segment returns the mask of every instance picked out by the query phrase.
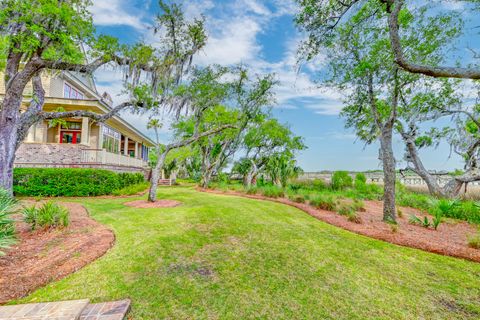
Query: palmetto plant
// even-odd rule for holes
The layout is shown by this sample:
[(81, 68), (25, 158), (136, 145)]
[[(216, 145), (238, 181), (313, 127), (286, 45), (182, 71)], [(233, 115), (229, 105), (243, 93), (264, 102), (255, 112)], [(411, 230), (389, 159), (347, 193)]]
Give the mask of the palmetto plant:
[(15, 212), (16, 204), (16, 200), (6, 191), (0, 188), (0, 255), (4, 255), (4, 252), (1, 250), (8, 248), (15, 243), (15, 231), (14, 222), (11, 216)]

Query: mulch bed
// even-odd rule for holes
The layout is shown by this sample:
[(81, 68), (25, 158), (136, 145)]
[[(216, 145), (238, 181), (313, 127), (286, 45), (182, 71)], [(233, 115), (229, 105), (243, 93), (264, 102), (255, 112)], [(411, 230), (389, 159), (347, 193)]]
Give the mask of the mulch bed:
[(180, 202), (173, 200), (158, 200), (154, 202), (150, 202), (146, 200), (135, 200), (137, 201), (133, 201), (124, 203), (124, 205), (136, 208), (166, 208), (175, 207), (181, 205), (181, 202)]
[(60, 203), (69, 209), (70, 215), (70, 224), (67, 228), (31, 231), (29, 226), (20, 220), (20, 216), (16, 217), (18, 221), (16, 225), (18, 239), (18, 243), (6, 252), (5, 256), (0, 257), (0, 304), (25, 296), (38, 288), (51, 282), (62, 278), (74, 272), (103, 255), (113, 246), (115, 239), (113, 232), (89, 217), (87, 210), (81, 204), (73, 203)]
[(468, 246), (468, 237), (475, 234), (477, 231), (476, 227), (464, 221), (444, 222), (438, 227), (438, 230), (428, 229), (417, 225), (413, 225), (408, 222), (410, 215), (416, 215), (422, 218), (428, 215), (416, 209), (410, 208), (401, 208), (403, 214), (403, 218), (397, 217), (398, 226), (398, 230), (393, 232), (390, 225), (382, 221), (383, 215), (383, 205), (381, 201), (364, 201), (365, 205), (365, 212), (356, 212), (360, 217), (362, 222), (360, 224), (348, 221), (346, 217), (337, 213), (315, 208), (307, 204), (297, 203), (285, 198), (279, 198), (275, 199), (259, 195), (251, 195), (239, 192), (231, 191), (223, 191), (208, 189), (198, 189), (201, 191), (218, 194), (225, 194), (276, 202), (292, 206), (297, 208), (320, 220), (335, 226), (366, 236), (403, 246), (415, 248), (439, 254), (461, 258), (477, 262), (480, 262), (480, 250), (472, 248)]

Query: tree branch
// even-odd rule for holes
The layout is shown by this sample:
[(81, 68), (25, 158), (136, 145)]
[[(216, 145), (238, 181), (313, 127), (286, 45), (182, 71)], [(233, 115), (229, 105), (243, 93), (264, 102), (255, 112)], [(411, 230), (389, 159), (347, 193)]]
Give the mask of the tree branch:
[(395, 0), (393, 10), (390, 12), (388, 20), (389, 28), (390, 40), (396, 63), (408, 72), (423, 74), (428, 76), (437, 77), (472, 79), (480, 79), (480, 69), (455, 67), (435, 66), (429, 66), (416, 64), (409, 61), (404, 56), (399, 33), (399, 25), (398, 21), (400, 12), (404, 4), (404, 0)]
[(207, 131), (200, 134), (195, 135), (190, 138), (177, 142), (169, 144), (166, 146), (166, 150), (170, 150), (183, 147), (197, 141), (202, 138), (208, 136), (215, 134), (229, 128), (236, 128), (236, 126), (228, 124)]
[(86, 117), (94, 120), (98, 122), (103, 122), (112, 117), (122, 110), (133, 105), (131, 102), (124, 102), (112, 109), (108, 113), (100, 114), (84, 110), (69, 111), (63, 112), (39, 112), (39, 120), (47, 120), (63, 118), (76, 117)]

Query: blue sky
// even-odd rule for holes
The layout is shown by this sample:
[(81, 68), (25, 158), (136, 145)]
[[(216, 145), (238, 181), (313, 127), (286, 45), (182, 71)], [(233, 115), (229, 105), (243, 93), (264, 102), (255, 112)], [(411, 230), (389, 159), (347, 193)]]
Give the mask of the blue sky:
[[(324, 67), (325, 57), (321, 57), (310, 63), (304, 65), (299, 73), (296, 68), (296, 48), (302, 37), (292, 21), (296, 8), (292, 0), (266, 0), (262, 1), (248, 0), (192, 0), (183, 2), (188, 17), (194, 17), (202, 14), (206, 17), (209, 41), (205, 49), (196, 59), (197, 64), (205, 65), (216, 63), (227, 65), (242, 63), (249, 65), (252, 71), (258, 73), (275, 73), (280, 83), (277, 89), (277, 104), (272, 113), (283, 122), (288, 123), (296, 134), (304, 136), (308, 149), (298, 156), (300, 164), (305, 171), (334, 170), (341, 169), (358, 170), (379, 169), (378, 145), (366, 146), (344, 127), (344, 122), (338, 115), (342, 105), (342, 94), (330, 88), (319, 87), (315, 82), (317, 72)], [(147, 28), (158, 9), (157, 1), (119, 0), (95, 0), (91, 9), (99, 32), (116, 36), (125, 42), (133, 42), (143, 39), (147, 42), (155, 41)], [(459, 159), (451, 155), (448, 146), (442, 145), (436, 150), (430, 150), (422, 154), (427, 167), (439, 170), (448, 170), (462, 165)], [(122, 85), (120, 72), (108, 69), (103, 69), (96, 73), (98, 91), (109, 91), (118, 101)], [(472, 23), (468, 23), (468, 35), (460, 40), (459, 47), (469, 46), (478, 49), (478, 31), (474, 31), (472, 25), (480, 25), (478, 17)], [(146, 133), (151, 134), (145, 129), (146, 118), (139, 116), (123, 115)], [(402, 167), (403, 149), (400, 139), (396, 137), (395, 146), (396, 156)], [(466, 17), (470, 15), (461, 4), (451, 0), (449, 9), (462, 10)]]

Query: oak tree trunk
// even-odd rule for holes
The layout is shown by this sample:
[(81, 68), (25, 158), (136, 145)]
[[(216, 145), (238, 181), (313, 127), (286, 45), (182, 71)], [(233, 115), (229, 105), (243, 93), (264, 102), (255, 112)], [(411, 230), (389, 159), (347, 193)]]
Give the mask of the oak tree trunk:
[(0, 127), (0, 188), (7, 190), (11, 194), (13, 194), (13, 170), (15, 157), (15, 153), (17, 148), (17, 131), (15, 125), (8, 122)]
[(395, 160), (392, 145), (392, 128), (384, 128), (380, 139), (381, 147), (381, 156), (383, 165), (384, 179), (384, 194), (383, 201), (384, 199), (383, 214), (383, 220), (387, 222), (396, 222), (395, 190), (396, 179), (395, 164)]
[(161, 171), (163, 167), (165, 160), (165, 159), (168, 152), (167, 150), (157, 156), (157, 162), (155, 166), (152, 170), (151, 179), (151, 183), (148, 196), (148, 200), (149, 202), (153, 202), (157, 201), (157, 194), (158, 184), (160, 177)]

